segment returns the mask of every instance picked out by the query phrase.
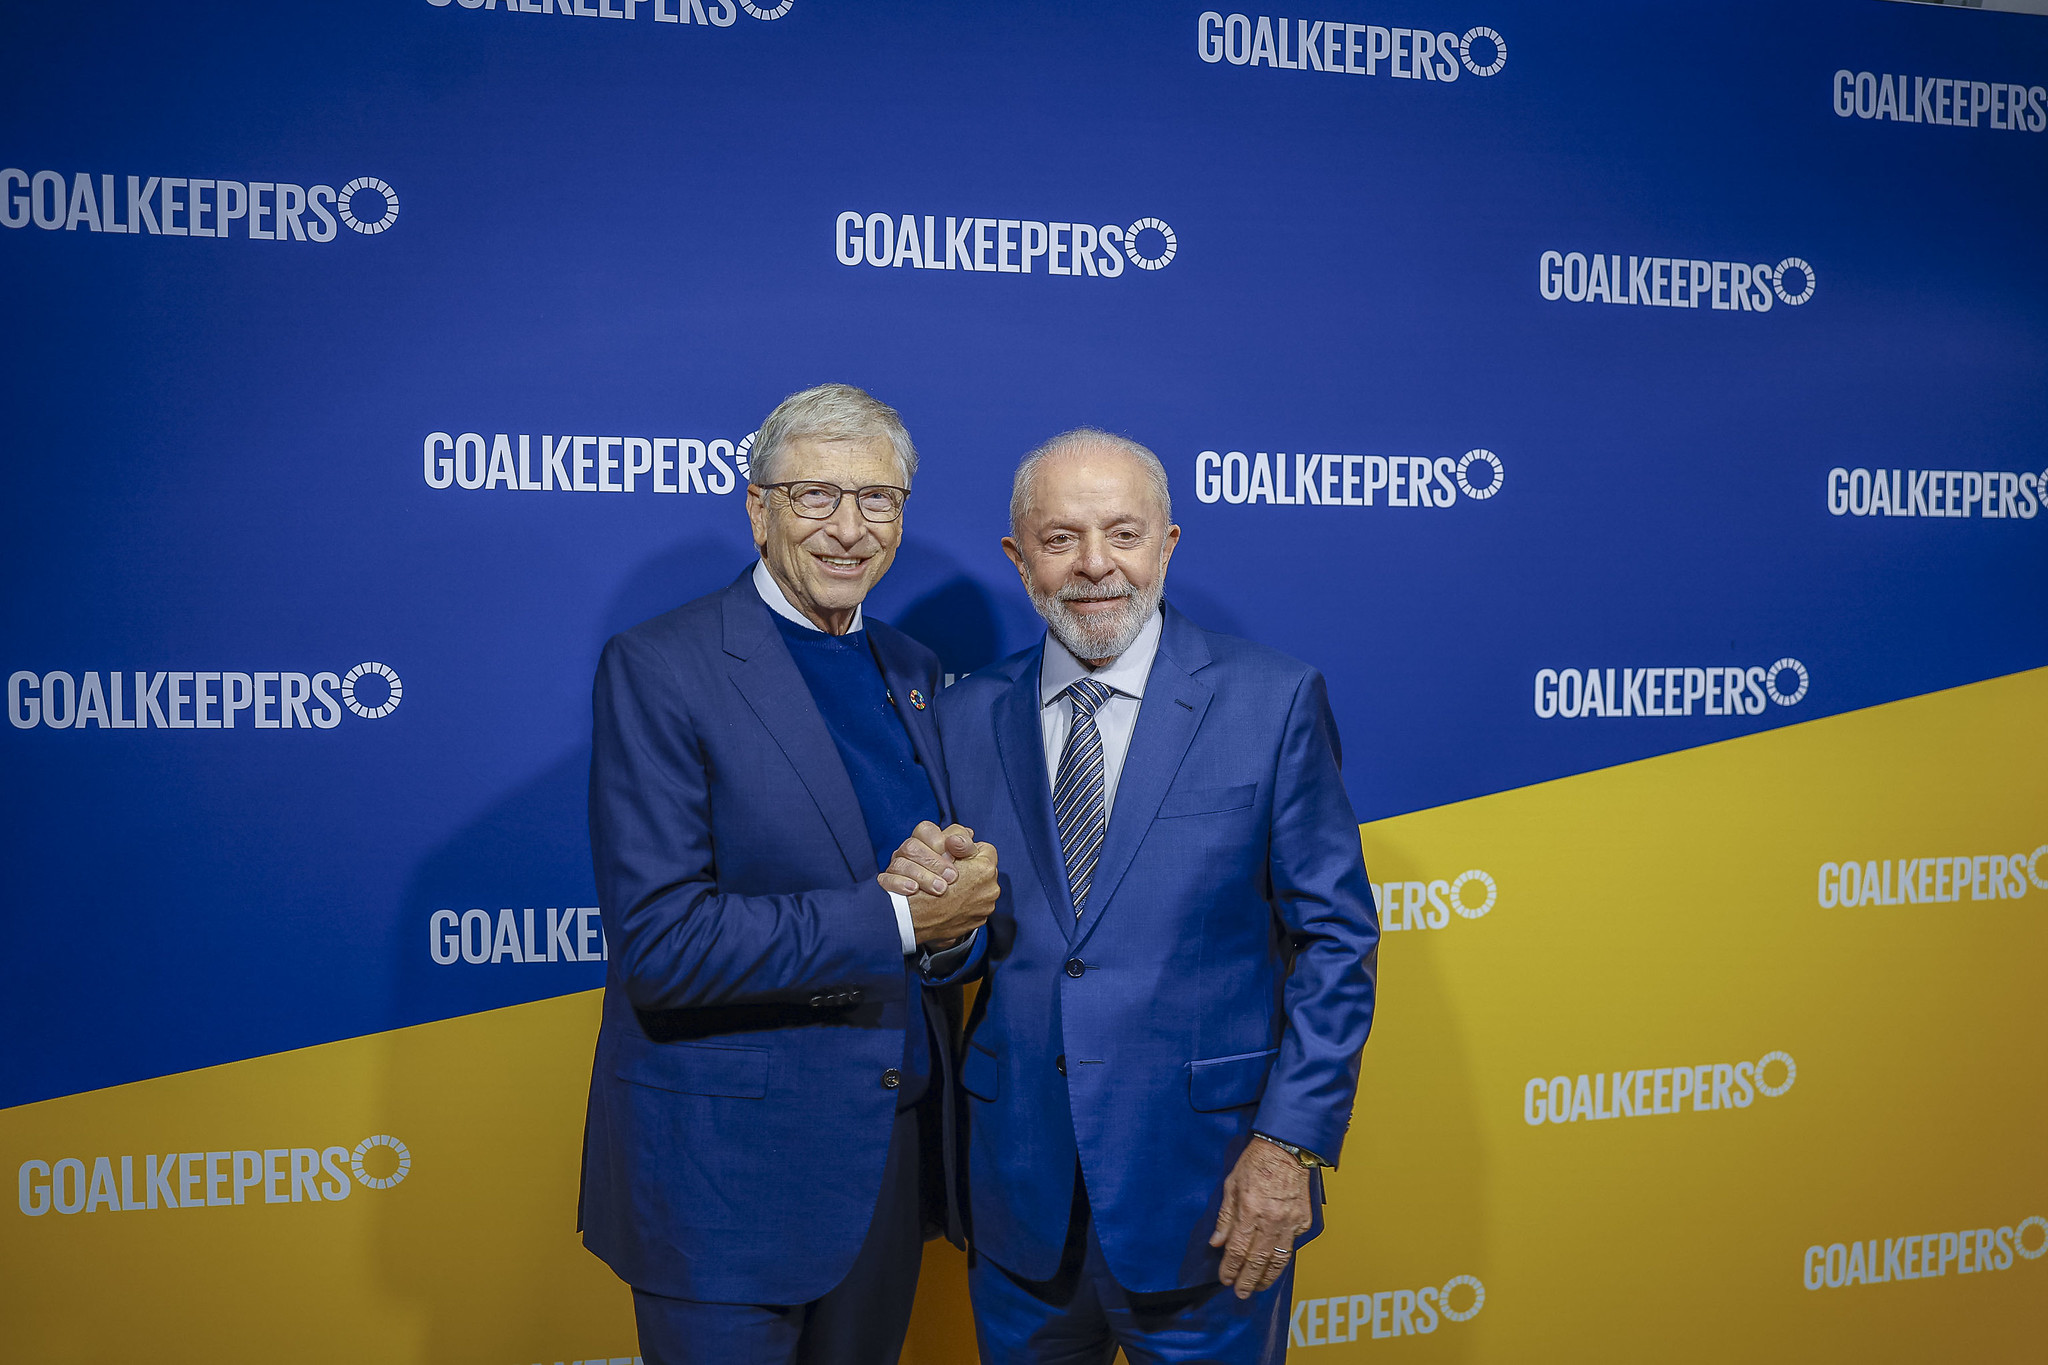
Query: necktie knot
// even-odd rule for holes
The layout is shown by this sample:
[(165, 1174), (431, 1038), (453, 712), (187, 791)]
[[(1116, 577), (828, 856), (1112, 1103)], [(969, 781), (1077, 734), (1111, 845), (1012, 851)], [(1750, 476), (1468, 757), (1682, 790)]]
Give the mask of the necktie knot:
[(1067, 692), (1078, 717), (1092, 717), (1096, 712), (1113, 694), (1113, 690), (1093, 678), (1083, 678), (1070, 685)]

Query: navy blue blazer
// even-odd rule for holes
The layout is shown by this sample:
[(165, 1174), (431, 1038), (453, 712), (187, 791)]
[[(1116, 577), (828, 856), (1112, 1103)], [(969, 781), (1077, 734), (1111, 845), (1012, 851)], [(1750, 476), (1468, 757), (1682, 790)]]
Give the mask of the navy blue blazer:
[(1375, 1000), (1377, 924), (1355, 816), (1340, 778), (1338, 736), (1319, 673), (1266, 647), (1198, 628), (1169, 606), (1083, 918), (1075, 921), (1054, 821), (1039, 716), (1040, 643), (948, 688), (937, 708), (957, 817), (999, 848), (1008, 888), (986, 928), (985, 981), (968, 1024), (960, 1077), (968, 1120), (968, 1186), (974, 1247), (1017, 1275), (1048, 1279), (1060, 1262), (1078, 1157), (1101, 1244), (1117, 1282), (1131, 1292), (1161, 1292), (1215, 1281), (1221, 1253), (1209, 1247), (1224, 1179), (1255, 1129), (1337, 1160), (1344, 1140)]
[[(899, 930), (854, 790), (827, 727), (766, 607), (745, 572), (733, 585), (617, 635), (607, 643), (595, 678), (589, 816), (597, 888), (610, 956), (587, 1116), (579, 1222), (586, 1245), (630, 1284), (666, 1296), (709, 1302), (795, 1304), (818, 1298), (845, 1277), (871, 1224), (896, 1111), (896, 1092), (885, 1083), (904, 1059), (907, 983)], [(942, 813), (950, 811), (933, 711), (909, 704), (910, 694), (937, 695), (937, 659), (910, 638), (871, 618), (865, 625), (919, 759), (932, 777)], [(944, 1030), (946, 1002), (931, 992), (926, 1013)]]

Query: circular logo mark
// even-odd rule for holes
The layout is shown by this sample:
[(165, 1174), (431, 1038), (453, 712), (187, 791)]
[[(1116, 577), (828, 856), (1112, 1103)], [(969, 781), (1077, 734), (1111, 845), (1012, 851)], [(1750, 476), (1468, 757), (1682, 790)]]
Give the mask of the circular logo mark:
[[(1497, 73), (1504, 67), (1507, 53), (1505, 41), (1499, 33), (1484, 26), (1473, 28), (1464, 33), (1459, 43), (1459, 56), (1461, 62), (1470, 73), (1483, 77), (1489, 77)], [(1476, 62), (1472, 54), (1472, 48), (1475, 40), (1490, 42), (1495, 52), (1491, 62), (1483, 66)]]
[[(2022, 1220), (2016, 1227), (2014, 1240), (2015, 1250), (2023, 1257), (2030, 1260), (2039, 1259), (2044, 1253), (2048, 1253), (2048, 1220), (2036, 1215)], [(2039, 1227), (2042, 1233), (2042, 1241), (2040, 1245), (2030, 1248), (2026, 1244), (2026, 1232), (2031, 1227)]]
[[(1798, 703), (1807, 694), (1810, 678), (1807, 668), (1800, 661), (1786, 656), (1775, 662), (1766, 669), (1766, 693), (1773, 702), (1782, 706), (1790, 706)], [(1779, 688), (1779, 675), (1786, 670), (1796, 673), (1798, 681), (1796, 689), (1788, 695)]]
[[(1485, 916), (1497, 903), (1497, 886), (1494, 879), (1484, 871), (1473, 869), (1459, 874), (1450, 884), (1449, 896), (1453, 907), (1462, 918), (1475, 919)], [(1486, 893), (1484, 902), (1475, 908), (1467, 905), (1462, 894), (1463, 888), (1469, 883), (1476, 881), (1483, 884)]]
[(739, 475), (744, 479), (751, 479), (751, 470), (750, 451), (758, 434), (758, 429), (743, 437), (737, 445), (735, 452), (735, 462)]
[[(1778, 299), (1789, 306), (1800, 306), (1811, 298), (1815, 290), (1816, 278), (1813, 267), (1801, 258), (1789, 257), (1777, 263), (1772, 272), (1772, 287)], [(1789, 292), (1784, 281), (1789, 272), (1798, 272), (1803, 279), (1803, 288), (1796, 294)]]
[[(1124, 250), (1129, 259), (1142, 270), (1157, 270), (1170, 263), (1177, 253), (1177, 238), (1172, 229), (1160, 219), (1148, 217), (1136, 221), (1124, 230)], [(1148, 229), (1157, 231), (1164, 240), (1163, 252), (1158, 257), (1148, 257), (1140, 253), (1137, 244), (1138, 233)]]
[[(1468, 1321), (1480, 1311), (1485, 1301), (1485, 1292), (1483, 1284), (1473, 1276), (1460, 1274), (1446, 1282), (1438, 1296), (1440, 1311), (1445, 1318), (1457, 1322)], [(1449, 1307), (1449, 1299), (1453, 1290), (1461, 1286), (1468, 1286), (1473, 1290), (1474, 1298), (1469, 1308), (1458, 1310)]]
[(2028, 878), (2037, 889), (2048, 890), (2048, 880), (2044, 880), (2039, 870), (2039, 863), (2044, 853), (2048, 853), (2048, 843), (2036, 848), (2028, 858), (2026, 864)]
[[(1756, 1069), (1756, 1084), (1759, 1091), (1766, 1096), (1774, 1098), (1782, 1096), (1791, 1089), (1796, 1079), (1796, 1065), (1789, 1055), (1781, 1051), (1773, 1051), (1766, 1054), (1758, 1061)], [(1783, 1063), (1786, 1072), (1783, 1083), (1774, 1087), (1764, 1080), (1764, 1071), (1774, 1061)]]
[[(402, 698), (402, 684), (397, 674), (389, 666), (374, 662), (366, 662), (353, 667), (343, 676), (341, 684), (341, 697), (348, 709), (359, 717), (367, 719), (380, 719), (388, 715), (398, 707)], [(365, 705), (357, 699), (355, 684), (366, 675), (374, 675), (383, 679), (389, 687), (388, 697), (382, 705), (373, 707)]]
[[(412, 1162), (409, 1150), (402, 1141), (389, 1135), (375, 1135), (365, 1139), (354, 1148), (351, 1164), (354, 1178), (367, 1189), (387, 1189), (403, 1182), (408, 1176)], [(387, 1148), (396, 1155), (397, 1165), (390, 1175), (382, 1177), (369, 1175), (364, 1164), (364, 1158), (372, 1149), (378, 1147)]]
[(784, 17), (792, 9), (794, 0), (780, 0), (779, 4), (768, 6), (759, 5), (749, 0), (739, 0), (741, 8), (751, 16), (759, 20), (770, 21)]
[[(1504, 479), (1504, 467), (1500, 458), (1490, 450), (1474, 449), (1466, 453), (1460, 458), (1455, 471), (1456, 481), (1460, 491), (1474, 500), (1484, 500), (1493, 496), (1501, 489)], [(1468, 470), (1475, 461), (1482, 461), (1491, 467), (1492, 472), (1491, 481), (1483, 485), (1475, 485), (1469, 480)]]
[[(400, 207), (395, 191), (385, 182), (375, 177), (359, 177), (343, 187), (337, 198), (337, 210), (343, 224), (359, 234), (374, 235), (384, 232), (395, 223)], [(356, 195), (364, 191), (374, 192), (382, 197), (384, 205), (382, 216), (367, 222), (355, 213)]]

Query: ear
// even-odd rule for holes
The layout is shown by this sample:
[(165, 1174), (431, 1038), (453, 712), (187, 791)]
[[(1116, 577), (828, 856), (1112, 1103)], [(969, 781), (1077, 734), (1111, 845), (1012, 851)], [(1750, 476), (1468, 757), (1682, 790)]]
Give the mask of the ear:
[(1019, 545), (1013, 537), (1005, 536), (1001, 541), (1001, 547), (1018, 572), (1020, 580), (1028, 590), (1031, 585), (1027, 562)]
[(1181, 534), (1181, 528), (1176, 524), (1169, 524), (1162, 539), (1162, 546), (1160, 562), (1160, 573), (1164, 576)]
[(747, 488), (746, 507), (751, 527), (753, 540), (757, 550), (764, 550), (766, 546), (769, 509), (767, 502), (768, 491), (760, 486), (750, 483)]

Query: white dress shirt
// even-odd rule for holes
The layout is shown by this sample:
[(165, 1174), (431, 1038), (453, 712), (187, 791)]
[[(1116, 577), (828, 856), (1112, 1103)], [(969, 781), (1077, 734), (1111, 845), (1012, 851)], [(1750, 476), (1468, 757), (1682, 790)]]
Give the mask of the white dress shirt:
[(1089, 677), (1111, 689), (1113, 695), (1098, 708), (1094, 717), (1103, 746), (1104, 814), (1106, 822), (1113, 808), (1121, 774), (1136, 725), (1146, 685), (1163, 632), (1163, 616), (1157, 609), (1126, 652), (1098, 670), (1090, 668), (1048, 632), (1040, 671), (1041, 727), (1049, 784), (1057, 786), (1059, 762), (1072, 725), (1073, 703), (1064, 691), (1080, 678)]
[[(795, 608), (767, 568), (764, 560), (758, 560), (752, 575), (754, 585), (765, 604), (777, 615), (809, 630), (822, 634), (818, 627)], [(887, 891), (894, 909), (903, 952), (907, 956), (919, 952), (907, 897)], [(862, 630), (865, 625), (861, 607), (857, 604), (848, 633)]]
[[(789, 601), (783, 590), (767, 568), (764, 560), (757, 560), (752, 577), (753, 583), (762, 599), (775, 614), (807, 629), (824, 633)], [(847, 633), (863, 630), (864, 626), (862, 607), (857, 604)]]

